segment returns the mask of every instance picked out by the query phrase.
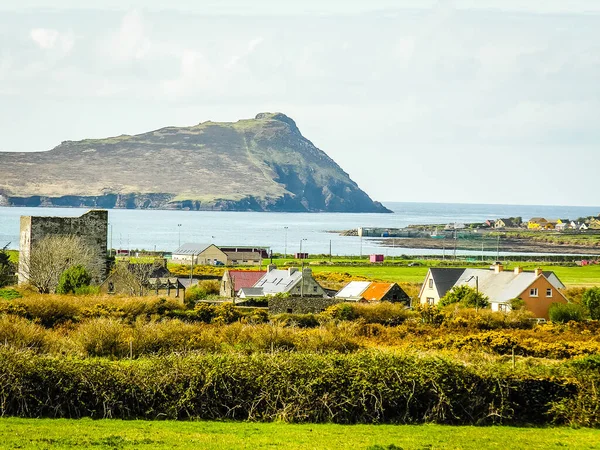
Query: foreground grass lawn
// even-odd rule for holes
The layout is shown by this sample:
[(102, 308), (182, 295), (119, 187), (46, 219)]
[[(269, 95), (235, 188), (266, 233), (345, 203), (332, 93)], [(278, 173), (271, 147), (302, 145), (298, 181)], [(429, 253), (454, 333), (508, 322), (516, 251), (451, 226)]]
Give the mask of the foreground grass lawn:
[(600, 430), (563, 428), (457, 427), (430, 425), (415, 426), (367, 425), (344, 426), (338, 425), (293, 425), (278, 423), (163, 422), (102, 420), (94, 421), (87, 419), (80, 420), (22, 419), (0, 419), (0, 447), (4, 449), (23, 448), (35, 449), (68, 448), (73, 447), (103, 449), (139, 448), (178, 449), (196, 448), (209, 449), (260, 449), (271, 448), (294, 449), (429, 449), (539, 449), (600, 449)]

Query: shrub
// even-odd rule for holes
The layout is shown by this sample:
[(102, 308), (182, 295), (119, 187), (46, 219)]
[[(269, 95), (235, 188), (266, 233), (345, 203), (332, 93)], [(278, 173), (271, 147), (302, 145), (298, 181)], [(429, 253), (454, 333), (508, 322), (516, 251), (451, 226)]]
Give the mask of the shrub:
[(220, 305), (215, 308), (215, 315), (213, 319), (213, 322), (221, 324), (230, 324), (239, 320), (242, 315), (238, 309), (231, 303), (225, 303)]
[(346, 303), (338, 303), (327, 308), (321, 315), (323, 317), (327, 319), (343, 320), (348, 321), (356, 319), (357, 315), (354, 308), (352, 304)]
[(0, 318), (0, 344), (8, 345), (17, 348), (26, 348), (37, 351), (49, 350), (49, 342), (46, 335), (47, 333), (44, 328), (24, 318), (10, 315), (2, 315)]
[(21, 293), (14, 289), (0, 289), (0, 299), (10, 300), (23, 297)]
[(440, 299), (439, 305), (442, 307), (457, 303), (464, 307), (477, 308), (486, 308), (489, 304), (489, 299), (480, 292), (466, 285), (460, 285), (452, 288), (445, 296)]
[(379, 302), (381, 303), (365, 304), (358, 303), (352, 306), (355, 315), (366, 323), (375, 323), (392, 326), (398, 325), (416, 314), (409, 310), (402, 303)]
[(583, 294), (581, 299), (584, 306), (588, 309), (590, 316), (593, 320), (600, 320), (600, 287), (595, 287), (586, 290)]
[(90, 285), (91, 280), (91, 276), (85, 267), (81, 265), (77, 265), (68, 268), (62, 273), (59, 279), (56, 291), (59, 294), (64, 294), (75, 293), (77, 289)]
[(203, 280), (187, 289), (186, 291), (185, 298), (186, 302), (194, 303), (200, 300), (203, 300), (212, 295), (218, 295), (220, 292), (219, 282), (215, 280)]
[(555, 303), (550, 306), (549, 313), (550, 320), (553, 322), (562, 323), (566, 323), (572, 321), (579, 322), (583, 320), (585, 316), (585, 311), (582, 306), (572, 303)]
[(216, 314), (215, 307), (209, 304), (199, 302), (201, 303), (197, 303), (194, 309), (195, 317), (199, 320), (205, 323), (211, 323)]

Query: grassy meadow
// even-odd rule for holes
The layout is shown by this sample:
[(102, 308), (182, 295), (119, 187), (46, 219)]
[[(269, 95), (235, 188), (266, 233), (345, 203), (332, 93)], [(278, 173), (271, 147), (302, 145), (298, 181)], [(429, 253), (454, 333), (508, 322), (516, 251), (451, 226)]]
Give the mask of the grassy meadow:
[(307, 424), (218, 422), (131, 421), (108, 420), (23, 419), (5, 418), (0, 420), (0, 441), (4, 449), (92, 448), (97, 449), (190, 449), (200, 448), (208, 450), (235, 449), (358, 449), (371, 450), (424, 449), (503, 450), (508, 448), (547, 449), (600, 449), (600, 434), (599, 430), (564, 428), (465, 427), (456, 427), (433, 425), (414, 426)]

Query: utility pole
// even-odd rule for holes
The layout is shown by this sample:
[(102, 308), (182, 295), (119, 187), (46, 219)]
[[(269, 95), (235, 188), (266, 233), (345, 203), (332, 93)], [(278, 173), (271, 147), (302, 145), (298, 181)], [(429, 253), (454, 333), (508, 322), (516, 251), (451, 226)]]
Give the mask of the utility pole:
[(287, 236), (288, 226), (284, 226), (285, 234), (284, 254), (284, 258), (287, 259)]
[(496, 261), (499, 261), (499, 248), (500, 238), (500, 234), (498, 234), (497, 239), (497, 256)]
[(177, 224), (178, 228), (178, 248), (181, 247), (181, 228), (182, 224), (178, 223), (180, 224)]
[(329, 244), (329, 259), (331, 263), (332, 260), (332, 242), (330, 239)]

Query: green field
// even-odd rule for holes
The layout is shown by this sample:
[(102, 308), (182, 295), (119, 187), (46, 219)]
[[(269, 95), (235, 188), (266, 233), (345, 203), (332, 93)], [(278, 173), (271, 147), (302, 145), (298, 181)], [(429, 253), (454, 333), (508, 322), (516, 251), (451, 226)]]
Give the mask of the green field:
[[(422, 283), (428, 270), (427, 266), (408, 267), (406, 266), (381, 266), (377, 265), (361, 266), (334, 266), (311, 266), (314, 273), (347, 273), (354, 276), (363, 276), (371, 279), (375, 279), (392, 282), (399, 282)], [(545, 270), (554, 271), (564, 284), (568, 286), (585, 286), (600, 285), (600, 265), (584, 266), (573, 266), (543, 265), (522, 265), (527, 270), (532, 270), (537, 267), (541, 267)], [(512, 266), (508, 266), (506, 270), (510, 270), (517, 265), (513, 264)]]
[(551, 428), (471, 427), (456, 427), (432, 425), (410, 426), (376, 425), (294, 425), (278, 423), (200, 422), (152, 422), (142, 421), (90, 420), (12, 419), (0, 419), (0, 446), (4, 449), (24, 448), (31, 449), (71, 448), (120, 449), (186, 449), (190, 448), (215, 449), (377, 449), (472, 449), (476, 450), (509, 449), (600, 449), (600, 431), (589, 429)]

